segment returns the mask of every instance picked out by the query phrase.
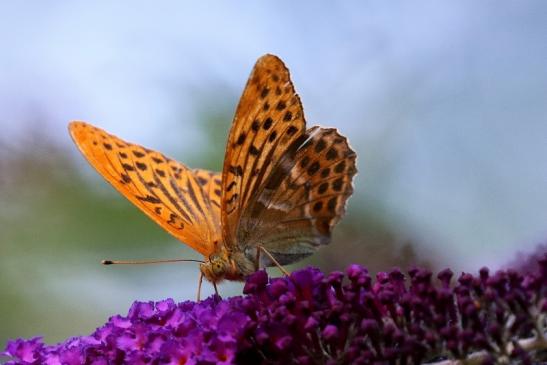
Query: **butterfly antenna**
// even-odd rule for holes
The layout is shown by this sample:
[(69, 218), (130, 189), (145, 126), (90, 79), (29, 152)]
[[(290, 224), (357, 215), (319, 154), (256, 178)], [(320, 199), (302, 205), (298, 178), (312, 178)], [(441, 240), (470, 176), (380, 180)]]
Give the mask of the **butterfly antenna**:
[(131, 265), (152, 264), (163, 263), (188, 262), (205, 263), (201, 260), (187, 259), (166, 259), (164, 260), (102, 260), (100, 264), (107, 265), (112, 265), (116, 264)]

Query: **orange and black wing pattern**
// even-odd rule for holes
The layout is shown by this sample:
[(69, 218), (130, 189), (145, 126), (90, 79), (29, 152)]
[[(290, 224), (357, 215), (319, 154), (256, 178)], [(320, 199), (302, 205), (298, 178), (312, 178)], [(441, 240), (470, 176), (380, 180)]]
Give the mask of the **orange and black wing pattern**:
[(220, 209), (221, 183), (220, 174), (204, 170), (192, 170), (180, 163), (169, 158), (158, 152), (125, 141), (85, 122), (74, 121), (69, 124), (69, 131), (75, 143), (92, 166), (115, 188), (154, 221), (178, 239), (207, 257), (216, 250), (216, 245), (221, 243)]
[[(352, 180), (356, 172), (355, 162), (356, 157), (347, 140), (336, 129), (315, 127), (307, 129), (302, 105), (291, 81), (289, 71), (278, 57), (266, 54), (256, 62), (240, 100), (228, 139), (223, 171), (223, 193), (221, 201), (221, 217), (224, 243), (231, 249), (254, 253), (253, 249), (259, 245), (265, 248), (282, 264), (292, 263), (315, 252), (318, 246), (329, 243), (332, 230), (345, 212), (346, 202), (353, 190)], [(271, 265), (266, 257), (261, 264)]]
[(258, 59), (250, 76), (239, 102), (228, 139), (223, 170), (223, 191), (221, 214), (224, 241), (229, 246), (236, 246), (238, 239), (237, 234), (242, 214), (261, 187), (269, 177), (277, 163), (295, 141), (302, 139), (306, 131), (303, 109), (299, 98), (290, 79), (289, 71), (282, 61), (274, 55), (265, 55)]

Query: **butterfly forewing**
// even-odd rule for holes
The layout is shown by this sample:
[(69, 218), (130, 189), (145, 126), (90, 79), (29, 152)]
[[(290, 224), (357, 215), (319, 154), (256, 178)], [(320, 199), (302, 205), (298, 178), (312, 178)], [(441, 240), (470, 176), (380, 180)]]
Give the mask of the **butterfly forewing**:
[(221, 240), (219, 199), (220, 174), (202, 170), (191, 170), (182, 164), (166, 157), (162, 154), (122, 140), (100, 129), (83, 122), (72, 122), (69, 126), (70, 134), (81, 151), (93, 167), (122, 194), (157, 223), (177, 238), (207, 257), (215, 251), (215, 244)]
[[(277, 163), (267, 181), (254, 195), (242, 215), (238, 237), (242, 250), (259, 244), (263, 246), (284, 265), (298, 260), (313, 253), (319, 245), (329, 243), (332, 230), (344, 213), (346, 201), (353, 191), (352, 180), (356, 172), (355, 161), (357, 157), (348, 144), (347, 140), (334, 129), (312, 127), (306, 133), (301, 144), (299, 140), (289, 149)], [(270, 264), (267, 257), (263, 257), (263, 263)]]
[(211, 217), (212, 222), (216, 227), (218, 232), (221, 232), (220, 221), (221, 197), (221, 173), (211, 171), (202, 169), (194, 169), (193, 172), (204, 193), (209, 198), (205, 200), (205, 204), (208, 204), (210, 209), (213, 213)]
[(270, 176), (274, 167), (289, 147), (305, 133), (305, 120), (300, 100), (293, 87), (288, 70), (280, 59), (272, 55), (265, 55), (258, 60), (250, 76), (237, 108), (232, 127), (228, 139), (223, 170), (221, 215), (224, 243), (233, 248), (237, 243), (236, 237), (241, 215), (254, 195)]

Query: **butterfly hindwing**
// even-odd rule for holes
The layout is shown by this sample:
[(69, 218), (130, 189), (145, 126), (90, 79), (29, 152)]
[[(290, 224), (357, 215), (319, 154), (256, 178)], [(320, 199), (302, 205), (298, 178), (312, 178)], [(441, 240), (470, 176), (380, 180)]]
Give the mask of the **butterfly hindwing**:
[[(259, 244), (263, 246), (282, 264), (289, 264), (315, 252), (318, 246), (329, 243), (332, 229), (345, 212), (346, 201), (353, 191), (352, 180), (356, 172), (356, 155), (349, 145), (346, 138), (340, 135), (336, 129), (313, 127), (307, 131), (303, 142), (296, 141), (294, 146), (289, 148), (273, 169), (266, 183), (257, 191), (242, 215), (238, 237), (241, 250), (245, 251)], [(269, 260), (264, 255), (263, 264), (270, 265)]]
[(83, 122), (72, 122), (69, 126), (70, 133), (75, 143), (92, 166), (123, 195), (163, 228), (180, 240), (205, 256), (209, 255), (215, 251), (215, 243), (221, 241), (219, 195), (214, 193), (220, 186), (220, 174), (202, 170), (190, 170), (184, 165), (167, 157), (160, 153), (122, 140), (100, 129)]

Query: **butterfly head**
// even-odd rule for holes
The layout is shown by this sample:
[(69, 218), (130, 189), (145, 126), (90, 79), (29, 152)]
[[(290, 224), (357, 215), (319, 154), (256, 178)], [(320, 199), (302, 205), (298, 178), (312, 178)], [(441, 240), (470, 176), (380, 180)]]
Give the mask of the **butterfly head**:
[(200, 265), (200, 269), (205, 278), (210, 281), (215, 283), (220, 281), (224, 279), (230, 268), (229, 261), (226, 255), (215, 253), (210, 255), (208, 260)]

